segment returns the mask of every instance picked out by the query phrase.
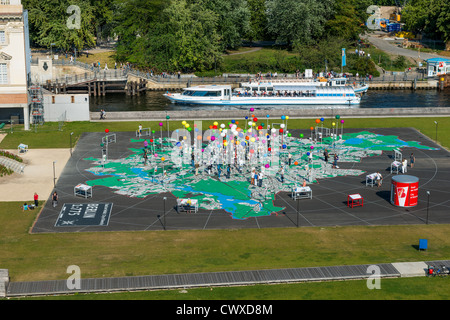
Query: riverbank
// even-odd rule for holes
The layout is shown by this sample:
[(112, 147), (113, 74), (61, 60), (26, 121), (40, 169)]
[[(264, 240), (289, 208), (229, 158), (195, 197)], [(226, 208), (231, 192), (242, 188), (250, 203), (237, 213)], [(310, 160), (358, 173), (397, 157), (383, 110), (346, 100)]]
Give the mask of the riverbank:
[[(365, 118), (369, 117), (376, 118), (399, 117), (446, 117), (450, 116), (450, 108), (353, 108), (343, 108), (336, 107), (334, 108), (271, 109), (270, 110), (260, 109), (255, 109), (254, 113), (260, 115), (270, 113), (270, 117), (275, 117), (288, 116), (293, 119), (315, 119), (319, 115), (326, 118), (334, 117), (339, 114), (341, 117), (352, 118)], [(112, 121), (143, 121), (165, 121), (167, 116), (172, 120), (187, 120), (228, 119), (233, 118), (238, 119), (242, 119), (249, 115), (249, 110), (214, 110), (212, 113), (210, 109), (200, 110), (187, 109), (182, 111), (178, 110), (170, 111), (128, 111), (108, 112), (106, 120), (99, 120), (99, 112), (90, 112), (90, 117), (91, 121), (101, 121), (105, 122)]]

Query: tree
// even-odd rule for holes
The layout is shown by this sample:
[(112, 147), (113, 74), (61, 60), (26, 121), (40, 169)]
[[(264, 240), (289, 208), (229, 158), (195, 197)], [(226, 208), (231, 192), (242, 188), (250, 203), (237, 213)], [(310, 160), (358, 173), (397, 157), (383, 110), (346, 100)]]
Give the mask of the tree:
[[(93, 8), (88, 0), (74, 0), (69, 2), (68, 0), (23, 0), (23, 7), (29, 11), (30, 35), (30, 41), (36, 45), (49, 48), (54, 44), (54, 47), (61, 49), (64, 51), (68, 51), (74, 48), (81, 50), (86, 47), (90, 47), (95, 45), (95, 17)], [(72, 5), (77, 5), (80, 9), (80, 22), (79, 27), (72, 28), (72, 21), (74, 12), (67, 13), (67, 9)]]
[[(162, 1), (126, 0), (118, 12), (116, 32), (119, 38), (117, 50), (117, 61), (127, 61), (141, 68), (151, 68), (162, 71), (199, 71), (210, 70), (217, 64), (221, 64), (220, 37), (217, 31), (218, 15), (204, 5), (203, 1), (172, 0), (168, 2)], [(140, 21), (139, 25), (136, 21)]]
[(285, 43), (290, 47), (306, 45), (311, 43), (323, 36), (325, 29), (325, 22), (333, 15), (334, 0), (267, 0), (268, 31), (275, 38), (278, 43)]
[(251, 41), (256, 40), (264, 40), (268, 38), (267, 32), (267, 28), (268, 24), (266, 12), (266, 5), (265, 0), (247, 0), (248, 7), (250, 14), (249, 28), (246, 35), (246, 38)]
[(250, 12), (246, 1), (238, 0), (204, 0), (203, 5), (216, 14), (218, 18), (216, 28), (217, 33), (220, 38), (220, 45), (221, 51), (225, 51), (227, 49), (235, 49), (241, 46), (242, 37), (249, 32), (250, 24)]
[(450, 41), (450, 5), (447, 0), (414, 0), (406, 5), (402, 12), (402, 18), (405, 22), (407, 28), (414, 33), (420, 32), (426, 33), (430, 38), (441, 39), (445, 42)]

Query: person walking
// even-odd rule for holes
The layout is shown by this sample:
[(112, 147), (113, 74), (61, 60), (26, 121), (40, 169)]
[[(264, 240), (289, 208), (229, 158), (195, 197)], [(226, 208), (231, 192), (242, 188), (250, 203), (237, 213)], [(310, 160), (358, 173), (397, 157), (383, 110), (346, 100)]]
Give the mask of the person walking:
[(34, 196), (34, 201), (35, 207), (38, 207), (38, 203), (39, 205), (38, 200), (38, 195), (35, 191)]
[(339, 158), (337, 153), (335, 153), (334, 156), (333, 168), (340, 168), (337, 166), (337, 162)]
[(410, 167), (413, 168), (415, 161), (415, 157), (413, 153), (411, 153), (410, 158)]
[(324, 160), (326, 164), (328, 161), (329, 155), (327, 149), (325, 149), (324, 152)]
[(57, 206), (58, 199), (58, 195), (56, 191), (54, 191), (54, 193), (52, 195), (52, 206), (55, 207)]

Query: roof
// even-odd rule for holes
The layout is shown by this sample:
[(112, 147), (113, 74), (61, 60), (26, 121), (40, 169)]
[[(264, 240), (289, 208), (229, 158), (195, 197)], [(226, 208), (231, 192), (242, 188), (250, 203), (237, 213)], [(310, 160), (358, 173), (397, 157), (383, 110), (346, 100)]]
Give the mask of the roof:
[(450, 62), (450, 59), (444, 58), (430, 58), (432, 59), (428, 59), (425, 61), (430, 62)]

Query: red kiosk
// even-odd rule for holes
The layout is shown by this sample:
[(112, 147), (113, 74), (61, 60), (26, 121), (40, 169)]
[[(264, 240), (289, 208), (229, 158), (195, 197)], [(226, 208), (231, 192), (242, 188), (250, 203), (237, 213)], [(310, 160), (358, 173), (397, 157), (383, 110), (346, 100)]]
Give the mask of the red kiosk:
[(405, 175), (392, 176), (391, 192), (391, 196), (390, 200), (393, 205), (401, 207), (412, 207), (417, 205), (418, 201), (418, 192), (419, 178), (413, 176)]

